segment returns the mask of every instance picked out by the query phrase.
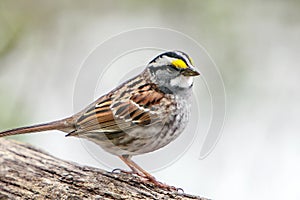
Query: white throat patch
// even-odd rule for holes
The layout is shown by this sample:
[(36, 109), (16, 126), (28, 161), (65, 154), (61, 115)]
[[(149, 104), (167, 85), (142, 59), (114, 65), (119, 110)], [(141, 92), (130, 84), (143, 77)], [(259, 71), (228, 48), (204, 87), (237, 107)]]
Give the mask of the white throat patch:
[(175, 78), (170, 81), (170, 85), (173, 87), (177, 87), (175, 86), (182, 88), (188, 88), (192, 86), (193, 82), (193, 77), (180, 75), (181, 76), (179, 76)]

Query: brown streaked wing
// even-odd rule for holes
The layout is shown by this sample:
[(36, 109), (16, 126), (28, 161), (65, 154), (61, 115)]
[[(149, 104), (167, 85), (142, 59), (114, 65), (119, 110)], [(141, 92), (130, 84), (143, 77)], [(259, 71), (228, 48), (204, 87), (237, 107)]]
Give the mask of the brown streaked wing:
[(160, 103), (160, 101), (164, 98), (164, 94), (157, 90), (155, 86), (150, 84), (146, 84), (143, 86), (139, 87), (137, 91), (133, 94), (128, 99), (123, 102), (120, 101), (116, 102), (112, 101), (111, 95), (107, 95), (102, 97), (94, 104), (89, 107), (78, 119), (76, 124), (78, 129), (77, 134), (81, 132), (107, 132), (111, 133), (116, 132), (125, 131), (135, 127), (134, 125), (142, 126), (155, 124), (155, 123), (159, 122), (161, 117), (150, 113), (151, 107)]
[(138, 89), (134, 92), (136, 93), (132, 93), (127, 101), (123, 103), (119, 103), (114, 104), (111, 108), (113, 110), (115, 118), (120, 119), (124, 119), (131, 122), (132, 124), (140, 126), (152, 125), (160, 121), (162, 117), (157, 114), (155, 114), (151, 111), (159, 109), (158, 105), (154, 108), (155, 105), (159, 104), (164, 97), (164, 94), (160, 91), (159, 91), (155, 85), (150, 83), (146, 83), (138, 87)]
[(77, 129), (77, 134), (80, 133), (97, 131), (102, 132), (106, 132), (104, 131), (111, 132), (118, 131), (118, 133), (121, 129), (117, 126), (111, 109), (110, 110), (111, 103), (112, 105), (111, 95), (105, 95), (99, 99), (93, 104), (88, 107), (81, 115), (78, 119), (76, 123)]

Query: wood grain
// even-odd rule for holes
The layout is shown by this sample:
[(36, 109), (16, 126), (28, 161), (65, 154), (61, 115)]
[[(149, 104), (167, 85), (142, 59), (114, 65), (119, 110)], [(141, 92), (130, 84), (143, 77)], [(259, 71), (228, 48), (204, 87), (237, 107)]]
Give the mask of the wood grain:
[(0, 199), (190, 199), (207, 200), (196, 196), (190, 195), (174, 191), (167, 191), (156, 187), (150, 183), (141, 182), (140, 178), (129, 174), (119, 173), (113, 173), (102, 170), (65, 161), (56, 158), (40, 150), (29, 145), (6, 139), (0, 139)]

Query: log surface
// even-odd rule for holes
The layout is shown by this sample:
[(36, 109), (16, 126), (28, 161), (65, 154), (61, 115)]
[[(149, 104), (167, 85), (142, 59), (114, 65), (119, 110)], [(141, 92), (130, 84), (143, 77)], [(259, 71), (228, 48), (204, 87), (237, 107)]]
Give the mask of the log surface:
[(5, 139), (0, 139), (0, 199), (192, 199), (207, 200), (196, 196), (190, 195), (174, 191), (168, 191), (157, 187), (150, 183), (141, 182), (140, 178), (129, 174), (121, 173), (113, 173), (91, 167), (78, 165), (78, 164), (61, 160), (50, 155), (40, 150), (29, 145)]

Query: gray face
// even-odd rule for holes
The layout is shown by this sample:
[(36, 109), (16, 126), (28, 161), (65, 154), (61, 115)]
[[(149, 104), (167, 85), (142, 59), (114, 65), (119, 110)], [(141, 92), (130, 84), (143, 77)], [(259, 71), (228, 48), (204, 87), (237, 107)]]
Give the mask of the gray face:
[(156, 70), (154, 73), (157, 81), (159, 85), (168, 86), (172, 85), (170, 84), (171, 80), (172, 80), (179, 77), (180, 76), (182, 76), (179, 70), (177, 70), (170, 66), (165, 66), (161, 68)]
[(176, 93), (179, 91), (189, 90), (193, 84), (193, 76), (200, 75), (194, 68), (189, 57), (185, 53), (178, 51), (174, 51), (172, 52), (167, 52), (157, 56), (154, 60), (149, 63), (148, 68), (155, 80), (154, 80), (160, 87), (165, 89), (170, 91), (168, 92)]

